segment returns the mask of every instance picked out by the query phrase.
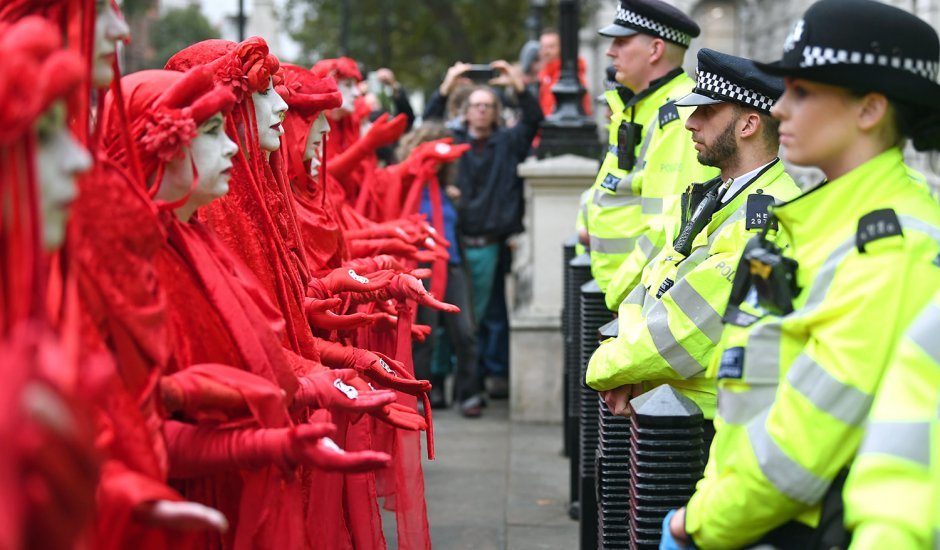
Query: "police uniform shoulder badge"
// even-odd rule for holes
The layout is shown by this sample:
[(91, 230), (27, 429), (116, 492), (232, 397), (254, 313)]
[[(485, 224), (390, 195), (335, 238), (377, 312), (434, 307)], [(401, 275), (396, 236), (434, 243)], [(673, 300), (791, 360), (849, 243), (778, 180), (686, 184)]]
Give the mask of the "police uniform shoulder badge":
[(771, 224), (770, 229), (776, 229), (776, 220), (770, 220), (769, 207), (775, 204), (775, 200), (773, 196), (768, 194), (752, 194), (747, 197), (746, 208), (746, 229), (762, 229), (766, 226), (768, 222)]
[(856, 237), (856, 247), (860, 253), (864, 253), (866, 245), (874, 241), (893, 236), (903, 236), (902, 227), (897, 215), (893, 209), (881, 209), (870, 212), (859, 219)]
[(670, 101), (659, 108), (659, 127), (662, 128), (667, 124), (674, 121), (679, 120), (679, 113), (674, 101)]

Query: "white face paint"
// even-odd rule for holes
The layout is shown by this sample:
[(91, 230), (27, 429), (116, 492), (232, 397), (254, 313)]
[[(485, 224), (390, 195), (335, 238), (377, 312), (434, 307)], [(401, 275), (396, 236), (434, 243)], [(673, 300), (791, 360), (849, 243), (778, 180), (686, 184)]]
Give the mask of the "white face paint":
[(304, 154), (304, 161), (311, 161), (311, 175), (315, 176), (317, 175), (320, 163), (321, 146), (323, 141), (323, 136), (331, 131), (328, 120), (325, 113), (321, 111), (314, 122), (308, 134)]
[(261, 149), (268, 152), (276, 151), (281, 147), (280, 138), (284, 133), (283, 117), (288, 108), (287, 104), (274, 89), (272, 80), (268, 88), (263, 92), (251, 94), (252, 96)]
[(112, 64), (117, 54), (117, 42), (129, 39), (129, 28), (126, 23), (113, 8), (108, 0), (96, 0), (96, 7), (97, 13), (95, 25), (93, 62), (92, 67), (92, 84), (98, 88), (107, 87), (111, 82), (113, 78)]
[(338, 84), (338, 88), (342, 96), (342, 103), (339, 110), (351, 113), (354, 111), (354, 105), (356, 98), (362, 95), (355, 78), (347, 78), (341, 80)]
[(54, 250), (60, 247), (64, 241), (66, 225), (69, 215), (69, 207), (77, 195), (76, 177), (90, 169), (92, 165), (92, 159), (88, 152), (75, 138), (67, 127), (65, 119), (65, 108), (61, 102), (56, 102), (43, 116), (38, 123), (39, 133), (39, 144), (37, 156), (37, 171), (40, 187), (40, 205), (43, 227), (43, 243), (46, 250)]
[(223, 117), (221, 113), (217, 113), (200, 126), (198, 134), (191, 143), (190, 147), (192, 158), (198, 172), (199, 182), (192, 194), (189, 203), (193, 203), (195, 207), (203, 206), (225, 195), (229, 189), (229, 182), (232, 166), (232, 157), (238, 152), (238, 147), (228, 136), (224, 130)]

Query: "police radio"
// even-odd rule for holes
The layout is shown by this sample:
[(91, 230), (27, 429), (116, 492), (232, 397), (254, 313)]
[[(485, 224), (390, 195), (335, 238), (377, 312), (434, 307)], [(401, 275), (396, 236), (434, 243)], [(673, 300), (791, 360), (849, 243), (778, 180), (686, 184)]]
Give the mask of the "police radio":
[(673, 243), (674, 250), (686, 257), (690, 254), (693, 241), (698, 234), (710, 223), (715, 212), (720, 204), (722, 189), (726, 190), (733, 180), (729, 179), (728, 184), (722, 184), (720, 178), (716, 178), (704, 184), (694, 184), (687, 193), (683, 195), (683, 227)]
[(632, 171), (636, 164), (636, 148), (639, 143), (642, 133), (643, 125), (632, 122), (622, 121), (618, 129), (618, 168), (627, 171)]
[(758, 318), (739, 309), (742, 303), (756, 301), (757, 308), (767, 313), (780, 316), (793, 312), (793, 301), (800, 291), (796, 281), (798, 262), (782, 254), (782, 249), (766, 238), (767, 231), (774, 223), (767, 223), (761, 233), (751, 238), (746, 245), (736, 271), (724, 319), (726, 323), (744, 326), (752, 324)]

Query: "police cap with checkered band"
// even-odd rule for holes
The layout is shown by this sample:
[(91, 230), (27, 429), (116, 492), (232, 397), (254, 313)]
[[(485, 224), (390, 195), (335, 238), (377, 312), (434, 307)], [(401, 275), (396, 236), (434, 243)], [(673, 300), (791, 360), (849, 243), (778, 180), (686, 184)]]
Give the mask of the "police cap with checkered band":
[(936, 84), (940, 68), (940, 39), (932, 27), (911, 13), (873, 0), (821, 0), (810, 6), (801, 19), (795, 24), (786, 40), (782, 59), (772, 63), (756, 63), (761, 70), (771, 74), (800, 78), (863, 92), (879, 92), (890, 98), (914, 105), (935, 109), (940, 102), (940, 85)]
[(731, 102), (750, 107), (766, 114), (770, 114), (770, 109), (783, 92), (783, 79), (760, 72), (753, 61), (702, 47), (697, 54), (697, 76), (696, 85), (692, 92), (674, 103), (677, 107), (694, 106)]
[(614, 23), (599, 30), (599, 34), (610, 37), (624, 37), (642, 33), (663, 39), (687, 48), (690, 44), (692, 39), (700, 35), (700, 28), (690, 17), (677, 8), (660, 0), (621, 0), (615, 16)]

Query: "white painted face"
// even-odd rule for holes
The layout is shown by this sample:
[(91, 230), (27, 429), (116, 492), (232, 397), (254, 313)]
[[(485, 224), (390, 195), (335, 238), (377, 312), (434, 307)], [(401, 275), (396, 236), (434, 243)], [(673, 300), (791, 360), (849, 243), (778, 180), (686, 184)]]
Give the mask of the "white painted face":
[(43, 242), (45, 249), (50, 251), (59, 248), (64, 240), (70, 205), (77, 195), (76, 177), (90, 169), (92, 165), (92, 159), (89, 153), (76, 139), (66, 125), (64, 103), (54, 103), (38, 122), (39, 145), (37, 156), (37, 171), (40, 188), (40, 205), (43, 227)]
[(347, 78), (339, 81), (338, 88), (342, 96), (342, 103), (339, 109), (348, 113), (352, 113), (354, 109), (355, 100), (362, 95), (355, 78)]
[(280, 138), (284, 133), (283, 122), (288, 106), (281, 96), (274, 90), (273, 81), (271, 81), (268, 88), (264, 92), (253, 93), (252, 96), (261, 149), (268, 152), (277, 151), (281, 145)]
[(304, 161), (310, 161), (315, 162), (319, 167), (319, 158), (324, 135), (330, 132), (329, 122), (325, 113), (321, 111), (314, 122), (308, 134), (304, 154)]
[(96, 0), (96, 7), (97, 13), (95, 26), (93, 63), (92, 64), (92, 82), (95, 87), (100, 88), (107, 87), (111, 83), (113, 76), (112, 64), (117, 54), (117, 42), (129, 39), (130, 33), (129, 28), (126, 23), (118, 14), (108, 0)]
[(224, 123), (222, 113), (217, 113), (200, 126), (197, 135), (190, 144), (191, 156), (198, 172), (199, 182), (191, 197), (190, 201), (202, 206), (225, 195), (229, 189), (229, 182), (232, 166), (232, 157), (239, 151), (236, 143), (232, 141), (224, 131)]

